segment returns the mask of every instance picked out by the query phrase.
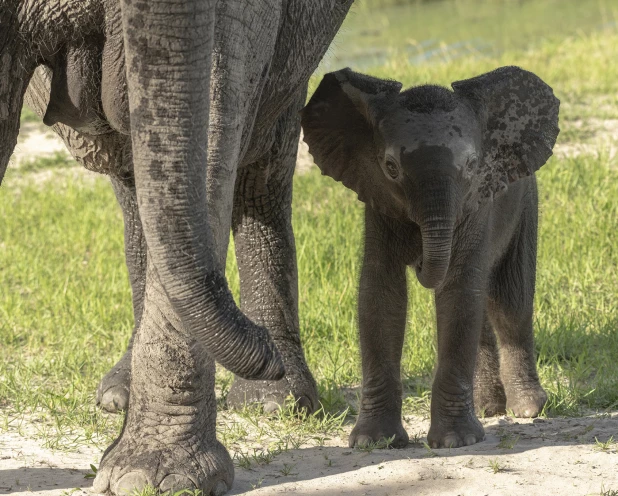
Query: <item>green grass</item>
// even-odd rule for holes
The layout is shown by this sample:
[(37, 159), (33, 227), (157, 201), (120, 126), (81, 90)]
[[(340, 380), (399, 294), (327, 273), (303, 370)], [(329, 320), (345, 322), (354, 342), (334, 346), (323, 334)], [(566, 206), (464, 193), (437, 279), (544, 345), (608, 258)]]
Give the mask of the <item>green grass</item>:
[[(0, 428), (16, 427), (25, 419), (42, 418), (37, 430), (48, 446), (68, 449), (83, 443), (107, 444), (120, 428), (121, 417), (104, 415), (94, 407), (94, 390), (99, 379), (123, 353), (132, 327), (129, 285), (123, 258), (122, 217), (107, 180), (61, 173), (74, 165), (60, 154), (8, 172), (0, 196)], [(542, 198), (535, 327), (540, 378), (550, 397), (545, 415), (575, 415), (587, 408), (600, 411), (618, 407), (618, 338), (618, 160), (602, 150), (575, 158), (552, 158), (538, 174)], [(308, 443), (319, 444), (341, 428), (337, 413), (348, 406), (342, 389), (357, 386), (361, 379), (356, 322), (356, 299), (362, 236), (362, 206), (351, 192), (315, 171), (295, 178), (293, 219), (298, 250), (301, 333), (311, 369), (317, 378), (325, 411), (302, 427), (290, 418), (267, 421), (253, 410), (237, 421), (220, 424), (220, 437), (237, 455), (238, 464), (267, 460), (274, 451)], [(560, 142), (590, 141), (599, 133), (599, 120), (618, 117), (618, 30), (606, 29), (559, 36), (537, 36), (549, 2), (523, 2), (526, 9), (539, 5), (538, 18), (528, 10), (536, 35), (525, 46), (512, 42), (496, 53), (437, 59), (414, 66), (393, 51), (382, 65), (366, 71), (381, 77), (395, 78), (407, 85), (429, 82), (445, 84), (508, 64), (516, 64), (536, 72), (552, 86), (562, 101)], [(435, 323), (432, 294), (410, 277), (408, 324), (402, 367), (405, 388), (404, 415), (428, 416), (430, 378), (435, 362)], [(232, 290), (238, 293), (238, 278), (231, 246), (227, 269)], [(41, 182), (40, 171), (53, 168), (57, 179)], [(438, 25), (432, 10), (427, 13), (426, 29)], [(220, 371), (218, 381), (223, 390), (230, 375)], [(354, 23), (366, 15), (360, 8)], [(248, 437), (254, 441), (248, 449), (244, 443)], [(311, 82), (313, 89), (320, 80), (317, 75)], [(434, 2), (430, 9), (445, 8)]]
[(490, 459), (488, 460), (489, 466), (489, 470), (494, 474), (504, 471), (505, 468), (503, 464), (502, 465), (498, 459)]
[(618, 7), (611, 0), (545, 0), (541, 1), (523, 0), (456, 0), (428, 1), (408, 0), (358, 0), (343, 25), (325, 65), (360, 67), (364, 68), (384, 64), (386, 60), (407, 59), (417, 66), (425, 61), (452, 60), (470, 55), (474, 58), (498, 55), (506, 50), (535, 48), (548, 41), (559, 42), (568, 37), (606, 28), (615, 30), (618, 17)]
[(23, 175), (32, 172), (38, 172), (49, 169), (53, 169), (55, 170), (69, 168), (78, 166), (78, 164), (69, 158), (68, 152), (63, 151), (59, 151), (49, 156), (42, 157), (20, 164), (19, 169), (15, 173)]
[[(0, 286), (9, 289), (0, 293), (0, 404), (7, 411), (41, 414), (53, 420), (49, 429), (41, 432), (50, 446), (67, 447), (80, 442), (107, 442), (119, 426), (119, 418), (103, 415), (94, 407), (93, 394), (97, 381), (123, 352), (131, 329), (130, 293), (123, 260), (121, 215), (106, 179), (94, 181), (55, 182), (53, 187), (23, 186), (14, 194), (9, 181), (0, 191)], [(549, 395), (547, 415), (577, 414), (583, 408), (603, 409), (618, 405), (618, 372), (614, 364), (618, 351), (615, 334), (618, 323), (615, 282), (618, 278), (618, 166), (605, 156), (550, 160), (539, 174), (543, 204), (541, 225), (535, 331), (541, 380)], [(351, 193), (332, 181), (314, 172), (296, 178), (294, 208), (299, 263), (301, 328), (310, 367), (318, 379), (324, 401), (330, 396), (334, 411), (344, 404), (338, 388), (359, 384), (360, 374), (355, 308), (360, 253), (362, 207)], [(402, 372), (407, 387), (406, 412), (426, 415), (428, 394), (419, 394), (427, 389), (435, 359), (434, 319), (431, 293), (423, 288), (411, 276), (409, 313)], [(228, 269), (233, 290), (238, 288), (232, 255)], [(235, 437), (228, 432), (229, 444), (245, 436), (242, 428)]]
[(22, 123), (39, 123), (42, 121), (41, 120), (36, 113), (29, 108), (25, 106), (22, 109), (21, 115), (21, 119), (20, 119)]

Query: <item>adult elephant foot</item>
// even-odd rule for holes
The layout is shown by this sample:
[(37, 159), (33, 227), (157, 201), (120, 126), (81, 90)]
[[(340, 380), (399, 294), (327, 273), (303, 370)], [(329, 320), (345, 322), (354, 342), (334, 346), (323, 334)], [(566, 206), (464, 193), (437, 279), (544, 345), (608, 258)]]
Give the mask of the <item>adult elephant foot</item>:
[[(200, 489), (204, 495), (221, 496), (232, 487), (234, 475), (233, 463), (227, 451), (216, 439), (214, 419), (216, 415), (214, 393), (211, 388), (214, 369), (214, 364), (208, 363), (207, 369), (201, 371), (200, 378), (189, 350), (174, 346), (167, 347), (160, 341), (143, 347), (144, 351), (149, 350), (150, 357), (155, 365), (161, 362), (168, 367), (174, 367), (174, 359), (187, 368), (184, 374), (167, 376), (166, 368), (157, 371), (150, 363), (147, 367), (139, 367), (133, 382), (127, 418), (121, 435), (103, 456), (94, 485), (95, 492), (123, 495), (151, 486), (162, 492)], [(171, 376), (170, 390), (164, 386)]]
[(200, 489), (206, 495), (221, 495), (232, 487), (234, 470), (232, 461), (226, 450), (216, 439), (216, 399), (214, 391), (215, 362), (183, 327), (157, 277), (154, 267), (148, 270), (144, 311), (131, 348), (131, 375), (129, 401), (124, 427), (119, 437), (105, 453), (99, 467), (94, 485), (94, 491), (122, 495), (151, 486), (162, 492)]
[(118, 362), (102, 379), (97, 387), (96, 396), (96, 404), (108, 412), (115, 413), (127, 410), (129, 403), (129, 394), (131, 375), (131, 350), (127, 350), (123, 356)]
[(289, 373), (280, 381), (251, 381), (236, 377), (227, 396), (227, 402), (230, 407), (240, 409), (249, 404), (261, 404), (266, 413), (272, 413), (283, 407), (286, 401), (292, 396), (297, 410), (309, 414), (314, 413), (319, 407), (319, 398), (316, 383), (307, 368), (304, 375)]
[[(361, 412), (349, 438), (349, 447), (364, 447), (377, 442), (377, 447), (383, 447), (403, 448), (408, 445), (409, 437), (402, 424), (400, 412), (376, 415)], [(384, 443), (382, 446), (378, 443)]]
[(200, 489), (204, 495), (221, 496), (232, 487), (234, 471), (232, 460), (224, 447), (214, 439), (207, 439), (194, 422), (184, 425), (179, 424), (190, 419), (179, 417), (173, 422), (164, 422), (157, 425), (151, 422), (143, 426), (143, 431), (128, 425), (123, 432), (121, 438), (108, 451), (101, 462), (93, 488), (95, 492), (104, 493), (110, 492), (115, 495), (125, 495), (151, 486), (162, 492)]
[(430, 448), (455, 448), (472, 445), (484, 440), (485, 436), (483, 427), (475, 415), (471, 408), (466, 414), (453, 416), (434, 414), (432, 413), (431, 426), (427, 437)]
[(547, 401), (547, 395), (543, 388), (537, 383), (532, 383), (509, 388), (506, 393), (506, 410), (513, 413), (516, 417), (523, 418), (528, 418), (537, 417), (542, 411)]

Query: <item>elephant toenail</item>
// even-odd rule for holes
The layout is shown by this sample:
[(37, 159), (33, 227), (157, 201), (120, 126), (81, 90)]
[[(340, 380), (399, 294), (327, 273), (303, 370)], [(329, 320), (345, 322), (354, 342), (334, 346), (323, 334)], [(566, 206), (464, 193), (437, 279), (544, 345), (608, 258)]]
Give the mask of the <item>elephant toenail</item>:
[(129, 472), (119, 479), (113, 491), (116, 494), (129, 494), (137, 490), (140, 491), (148, 485), (153, 485), (152, 481), (142, 472)]
[(471, 434), (470, 434), (465, 437), (464, 444), (467, 446), (469, 446), (477, 443), (477, 439), (475, 435)]
[(113, 387), (105, 392), (102, 396), (100, 403), (101, 408), (109, 412), (115, 413), (124, 410), (128, 409), (128, 404), (129, 392), (123, 387)]
[(93, 483), (92, 491), (95, 493), (107, 493), (109, 486), (109, 470), (101, 467), (100, 466)]
[(223, 496), (229, 490), (228, 485), (223, 481), (221, 480), (216, 483), (211, 492), (211, 496)]
[(195, 485), (187, 476), (179, 474), (170, 474), (163, 479), (159, 486), (160, 492), (188, 490), (196, 489)]
[(276, 412), (280, 410), (280, 406), (277, 402), (273, 401), (265, 401), (263, 405), (263, 409), (265, 414), (271, 414)]
[(449, 436), (444, 439), (444, 447), (447, 448), (456, 448), (460, 446), (460, 444), (457, 439), (458, 438), (451, 436)]
[(354, 443), (354, 447), (358, 447), (360, 448), (365, 447), (371, 444), (373, 441), (369, 436), (365, 435), (359, 435), (356, 439)]
[(311, 401), (307, 396), (303, 396), (298, 399), (297, 403), (297, 407), (299, 411), (303, 411), (310, 412), (313, 410), (313, 406)]

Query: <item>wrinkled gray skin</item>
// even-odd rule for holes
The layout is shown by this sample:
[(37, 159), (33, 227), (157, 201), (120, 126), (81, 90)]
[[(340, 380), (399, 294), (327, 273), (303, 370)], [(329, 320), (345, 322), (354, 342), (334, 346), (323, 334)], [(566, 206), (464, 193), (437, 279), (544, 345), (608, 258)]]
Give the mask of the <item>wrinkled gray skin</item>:
[(537, 192), (534, 172), (548, 160), (557, 136), (559, 103), (550, 87), (533, 74), (514, 67), (506, 67), (469, 80), (453, 83), (453, 91), (435, 86), (419, 86), (400, 93), (401, 84), (359, 74), (346, 69), (326, 75), (302, 114), (304, 138), (320, 170), (354, 191), (365, 204), (365, 246), (360, 283), (358, 307), (363, 373), (362, 398), (358, 420), (349, 440), (351, 447), (394, 436), (394, 446), (405, 446), (409, 440), (401, 422), (402, 391), (400, 367), (407, 308), (406, 267), (414, 267), (421, 285), (434, 289), (438, 332), (438, 362), (432, 390), (431, 419), (428, 441), (432, 447), (458, 447), (484, 440), (484, 430), (475, 415), (475, 408), (490, 416), (511, 409), (519, 417), (537, 416), (547, 400), (535, 370), (532, 321), (537, 241)]
[[(95, 490), (117, 494), (150, 484), (162, 490), (201, 489), (207, 494), (223, 494), (233, 483), (233, 465), (227, 452), (215, 437), (214, 360), (242, 378), (263, 380), (255, 383), (237, 379), (228, 397), (233, 401), (258, 400), (277, 404), (290, 390), (309, 411), (317, 406), (316, 386), (306, 366), (299, 340), (295, 249), (291, 221), (292, 178), (300, 126), (298, 113), (305, 100), (307, 82), (347, 13), (352, 0), (266, 0), (218, 2), (205, 0), (4, 0), (0, 5), (0, 181), (15, 146), (23, 97), (64, 140), (74, 157), (88, 168), (109, 175), (124, 215), (126, 257), (132, 286), (136, 328), (129, 351), (101, 383), (98, 396), (105, 409), (128, 408), (122, 434), (104, 454), (95, 482)], [(241, 282), (241, 314), (228, 290), (223, 271), (230, 229), (234, 232)]]

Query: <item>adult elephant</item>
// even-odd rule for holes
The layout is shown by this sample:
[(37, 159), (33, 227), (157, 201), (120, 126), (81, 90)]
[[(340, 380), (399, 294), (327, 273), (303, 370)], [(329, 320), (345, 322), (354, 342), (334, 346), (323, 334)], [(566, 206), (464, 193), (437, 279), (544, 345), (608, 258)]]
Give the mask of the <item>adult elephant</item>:
[[(254, 399), (277, 402), (290, 390), (308, 410), (317, 406), (316, 386), (305, 364), (298, 333), (296, 261), (291, 222), (292, 177), (299, 131), (298, 111), (304, 103), (307, 83), (354, 0), (274, 0), (232, 1), (194, 0), (37, 0), (2, 0), (0, 7), (0, 181), (16, 142), (24, 97), (62, 137), (75, 157), (89, 168), (109, 174), (124, 214), (127, 262), (133, 291), (136, 326), (131, 349), (100, 385), (100, 401), (110, 409), (129, 405), (122, 433), (102, 457), (94, 489), (118, 494), (150, 484), (164, 491), (198, 487), (208, 494), (223, 494), (233, 483), (233, 465), (227, 452), (215, 437), (214, 359), (243, 378), (277, 382), (250, 383), (237, 379), (230, 394), (235, 400)], [(230, 228), (234, 231), (241, 281), (242, 314), (232, 299), (223, 272)], [(131, 366), (130, 395), (126, 388)]]

